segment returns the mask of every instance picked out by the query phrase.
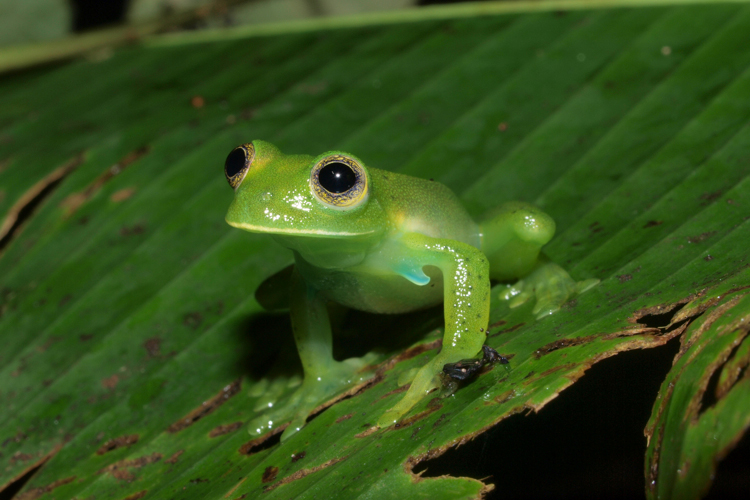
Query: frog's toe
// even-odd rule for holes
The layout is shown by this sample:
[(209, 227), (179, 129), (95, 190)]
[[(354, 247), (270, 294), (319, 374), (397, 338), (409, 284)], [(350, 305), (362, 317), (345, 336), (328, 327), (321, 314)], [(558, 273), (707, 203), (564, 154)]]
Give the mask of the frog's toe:
[(248, 433), (252, 436), (259, 437), (275, 428), (273, 419), (268, 418), (260, 418), (252, 420), (248, 424)]
[(521, 306), (531, 298), (533, 297), (533, 291), (523, 280), (519, 280), (518, 282), (512, 285), (506, 285), (506, 289), (501, 292), (500, 299), (508, 301), (509, 308), (515, 308)]
[(307, 415), (297, 414), (282, 433), (280, 440), (283, 442), (293, 435), (300, 431), (305, 424), (307, 419)]
[(314, 390), (314, 388), (305, 388), (303, 385), (298, 392), (301, 396), (294, 409), (294, 413), (289, 424), (283, 432), (281, 436), (281, 441), (284, 441), (294, 434), (300, 431), (305, 425), (308, 417), (313, 410), (328, 399), (327, 395)]
[(254, 436), (260, 436), (290, 421), (282, 436), (282, 440), (300, 430), (304, 425), (308, 416), (318, 405), (323, 403), (326, 399), (324, 395), (309, 384), (304, 384), (299, 387), (286, 399), (277, 401), (267, 407), (263, 413), (248, 424), (248, 432)]
[(562, 305), (571, 299), (596, 285), (600, 281), (597, 279), (590, 279), (577, 282), (570, 278), (565, 271), (560, 268), (563, 274), (558, 275), (549, 281), (538, 284), (537, 297), (537, 302), (532, 312), (538, 320), (543, 317), (554, 313), (559, 310)]
[(419, 367), (415, 367), (405, 371), (400, 374), (397, 381), (398, 386), (401, 387), (411, 382), (415, 378), (419, 371)]
[(548, 304), (538, 302), (533, 309), (532, 312), (537, 320), (555, 313), (560, 309), (560, 306), (547, 303)]
[(576, 293), (580, 294), (585, 292), (597, 285), (601, 281), (598, 279), (588, 279), (577, 282), (576, 287)]
[(267, 410), (247, 424), (249, 434), (258, 437), (277, 428), (287, 420), (290, 410), (297, 407), (302, 397), (302, 393), (298, 389), (287, 399), (266, 408)]
[(277, 402), (277, 398), (278, 394), (267, 394), (260, 398), (256, 401), (253, 407), (253, 412), (261, 412), (274, 407)]
[(536, 302), (532, 310), (532, 312), (538, 319), (551, 314), (559, 310), (561, 305), (567, 301), (570, 296), (574, 293), (574, 289), (561, 282), (551, 282), (544, 285), (539, 285), (536, 292)]
[(398, 421), (402, 414), (398, 411), (393, 409), (389, 409), (381, 415), (381, 417), (377, 420), (376, 424), (378, 427), (385, 428), (390, 426), (394, 424)]
[(341, 364), (345, 366), (345, 371), (350, 371), (355, 374), (357, 379), (361, 381), (367, 380), (373, 376), (375, 372), (362, 372), (362, 370), (376, 363), (379, 359), (379, 355), (373, 352), (371, 352), (361, 357), (357, 357), (349, 358), (340, 362)]
[(386, 427), (392, 425), (412, 409), (421, 400), (434, 390), (440, 387), (441, 381), (438, 375), (446, 361), (436, 358), (420, 369), (419, 369), (408, 390), (404, 396), (391, 408), (384, 413), (378, 420), (377, 425), (380, 427)]
[(253, 384), (248, 392), (248, 396), (257, 398), (263, 396), (267, 392), (270, 382), (268, 378), (262, 378)]
[(513, 308), (525, 303), (530, 297), (535, 297), (536, 302), (532, 310), (537, 319), (553, 314), (560, 309), (562, 305), (575, 296), (589, 289), (600, 281), (596, 279), (589, 279), (578, 282), (574, 281), (563, 268), (551, 262), (547, 262), (541, 265), (530, 274), (506, 290), (501, 297), (509, 300), (509, 306)]
[(511, 309), (516, 308), (521, 306), (527, 302), (527, 301), (533, 297), (533, 291), (527, 289), (523, 292), (515, 296), (509, 300), (508, 304)]
[(522, 293), (523, 289), (523, 280), (519, 280), (515, 285), (508, 284), (504, 285), (505, 289), (501, 292), (499, 296), (501, 300), (510, 300)]
[[(297, 375), (289, 377), (278, 377), (269, 382), (266, 378), (257, 385), (264, 390), (256, 397), (258, 397), (253, 408), (256, 412), (264, 411), (274, 407), (288, 389), (294, 388), (300, 385), (301, 381), (301, 377)], [(255, 389), (251, 395), (256, 395), (257, 391)]]

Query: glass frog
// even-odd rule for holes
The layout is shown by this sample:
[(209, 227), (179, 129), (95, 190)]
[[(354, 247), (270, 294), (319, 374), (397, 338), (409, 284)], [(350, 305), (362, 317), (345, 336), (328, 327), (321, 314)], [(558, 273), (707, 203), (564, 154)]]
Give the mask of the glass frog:
[(513, 308), (533, 297), (537, 300), (533, 312), (539, 317), (555, 312), (567, 299), (595, 284), (598, 280), (574, 281), (561, 267), (540, 257), (540, 249), (552, 238), (556, 226), (551, 217), (532, 205), (515, 201), (499, 206), (478, 223), (473, 220), (450, 189), (437, 182), (368, 167), (357, 157), (337, 150), (316, 156), (286, 155), (270, 143), (257, 140), (234, 148), (225, 160), (225, 175), (235, 194), (225, 219), (230, 225), (248, 231), (268, 234), (293, 253), (295, 262), (289, 285), (289, 305), (295, 342), (303, 365), (304, 380), (282, 409), (274, 408), (275, 416), (293, 419), (281, 439), (301, 429), (312, 409), (363, 380), (360, 369), (367, 365), (367, 359), (333, 360), (332, 337), (326, 303), (333, 301), (354, 309), (378, 313), (401, 313), (444, 303), (445, 330), (441, 351), (416, 372), (404, 396), (377, 420), (382, 428), (394, 423), (439, 385), (443, 366), (482, 355), (489, 320), (490, 280), (508, 281), (520, 279), (503, 294)]

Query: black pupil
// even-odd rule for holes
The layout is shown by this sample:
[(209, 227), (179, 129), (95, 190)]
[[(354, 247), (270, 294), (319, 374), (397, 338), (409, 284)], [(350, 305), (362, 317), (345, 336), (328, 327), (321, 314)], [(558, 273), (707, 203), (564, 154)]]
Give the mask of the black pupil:
[(231, 178), (237, 174), (242, 171), (245, 166), (246, 162), (246, 154), (243, 148), (235, 148), (227, 157), (225, 163), (225, 172), (227, 176)]
[(329, 192), (336, 194), (345, 192), (351, 189), (356, 184), (356, 176), (352, 168), (344, 163), (336, 162), (332, 162), (320, 169), (318, 176), (320, 185)]

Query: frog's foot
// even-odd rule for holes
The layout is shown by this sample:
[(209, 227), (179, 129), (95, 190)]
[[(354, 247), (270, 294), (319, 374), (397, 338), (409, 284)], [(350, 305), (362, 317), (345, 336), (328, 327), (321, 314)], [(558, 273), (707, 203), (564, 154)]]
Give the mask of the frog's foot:
[(377, 426), (384, 428), (394, 424), (418, 403), (430, 393), (441, 386), (441, 381), (439, 376), (446, 361), (438, 355), (419, 370), (411, 383), (409, 389), (400, 401), (394, 406), (383, 414), (377, 421)]
[(518, 307), (534, 296), (536, 297), (536, 303), (532, 311), (538, 319), (556, 312), (567, 301), (576, 295), (582, 293), (596, 285), (600, 281), (596, 279), (591, 279), (575, 282), (563, 268), (553, 262), (548, 262), (539, 266), (527, 276), (513, 285), (509, 285), (506, 291), (501, 294), (500, 298), (508, 301), (510, 308)]
[(300, 430), (305, 424), (308, 416), (314, 409), (351, 389), (364, 384), (374, 376), (374, 372), (360, 372), (361, 369), (371, 364), (375, 355), (369, 354), (361, 358), (353, 358), (343, 361), (330, 363), (315, 376), (308, 374), (303, 382), (286, 400), (272, 401), (265, 402), (267, 410), (261, 415), (248, 424), (250, 434), (259, 436), (275, 428), (288, 421), (291, 415), (291, 421), (281, 436), (282, 441)]
[(254, 411), (259, 412), (272, 408), (287, 390), (299, 386), (302, 382), (302, 378), (297, 374), (292, 376), (281, 376), (270, 378), (265, 378), (255, 385), (248, 396), (259, 398), (255, 401)]

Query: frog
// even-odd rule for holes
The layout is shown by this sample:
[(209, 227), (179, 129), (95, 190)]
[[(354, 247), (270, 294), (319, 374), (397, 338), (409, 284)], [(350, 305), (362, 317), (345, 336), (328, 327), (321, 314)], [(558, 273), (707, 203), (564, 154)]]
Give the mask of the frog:
[[(333, 359), (331, 323), (327, 305), (333, 303), (357, 310), (382, 314), (406, 313), (443, 304), (444, 330), (440, 351), (408, 377), (410, 384), (403, 397), (378, 417), (376, 426), (383, 428), (393, 425), (442, 384), (440, 374), (465, 372), (472, 358), (489, 355), (485, 345), (490, 315), (491, 281), (503, 282), (501, 297), (513, 308), (535, 299), (532, 313), (540, 319), (557, 311), (567, 300), (597, 284), (595, 279), (575, 281), (565, 270), (540, 253), (556, 232), (553, 218), (531, 203), (516, 201), (501, 203), (476, 222), (449, 188), (439, 182), (370, 167), (355, 155), (341, 151), (329, 151), (318, 155), (286, 154), (267, 141), (257, 140), (236, 146), (225, 159), (224, 173), (235, 194), (226, 214), (226, 222), (237, 229), (265, 234), (292, 252), (294, 264), (281, 295), (287, 299), (294, 339), (303, 370), (303, 379), (282, 408), (274, 408), (276, 418), (258, 417), (268, 424), (250, 425), (251, 433), (263, 433), (281, 419), (292, 417), (280, 439), (285, 440), (303, 428), (312, 410), (374, 376), (365, 370), (373, 358)], [(258, 296), (258, 302), (271, 309), (274, 301)]]

